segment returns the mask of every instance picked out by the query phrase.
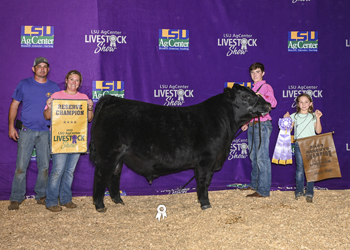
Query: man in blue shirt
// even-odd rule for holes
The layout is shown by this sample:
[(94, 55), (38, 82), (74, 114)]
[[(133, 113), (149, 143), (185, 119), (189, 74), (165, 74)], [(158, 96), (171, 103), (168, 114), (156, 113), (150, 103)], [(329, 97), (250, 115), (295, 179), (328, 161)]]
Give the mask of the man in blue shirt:
[[(17, 210), (25, 198), (26, 188), (26, 173), (34, 146), (36, 149), (36, 158), (38, 171), (38, 175), (34, 190), (36, 194), (35, 198), (38, 204), (45, 204), (45, 200), (50, 156), (49, 139), (49, 121), (45, 120), (43, 113), (46, 104), (46, 100), (55, 92), (60, 90), (59, 86), (54, 82), (47, 79), (47, 75), (50, 69), (47, 59), (43, 57), (39, 57), (34, 60), (32, 69), (34, 76), (20, 81), (16, 88), (12, 97), (13, 99), (9, 111), (9, 137), (18, 142), (17, 158), (16, 163), (16, 169), (12, 185), (10, 200), (9, 210)], [(20, 103), (22, 103), (22, 108), (20, 118), (22, 124), (17, 124), (18, 132), (15, 127), (15, 121)]]

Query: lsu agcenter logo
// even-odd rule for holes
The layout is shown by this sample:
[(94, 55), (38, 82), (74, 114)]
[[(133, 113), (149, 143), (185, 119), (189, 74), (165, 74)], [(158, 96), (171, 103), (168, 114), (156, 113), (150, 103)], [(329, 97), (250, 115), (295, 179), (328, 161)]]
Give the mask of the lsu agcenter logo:
[(248, 51), (248, 47), (253, 47), (257, 46), (257, 39), (253, 39), (251, 34), (236, 34), (226, 33), (228, 34), (223, 34), (223, 38), (218, 38), (218, 46), (221, 47), (228, 47), (228, 51), (225, 56), (238, 55), (243, 55), (247, 53)]
[(245, 87), (252, 88), (252, 83), (250, 82), (225, 82), (224, 84), (224, 88), (229, 87), (227, 88), (232, 88), (234, 84), (238, 84)]
[(318, 52), (318, 32), (316, 31), (292, 31), (288, 32), (288, 52)]
[(31, 161), (36, 161), (36, 149), (34, 146), (31, 156)]
[(93, 102), (98, 102), (99, 98), (100, 98), (105, 95), (111, 95), (116, 96), (122, 98), (124, 98), (124, 81), (93, 81), (92, 88), (92, 98)]
[(159, 29), (159, 50), (189, 50), (189, 31), (187, 30), (171, 29)]
[(21, 26), (21, 48), (53, 48), (54, 44), (54, 27), (52, 26)]

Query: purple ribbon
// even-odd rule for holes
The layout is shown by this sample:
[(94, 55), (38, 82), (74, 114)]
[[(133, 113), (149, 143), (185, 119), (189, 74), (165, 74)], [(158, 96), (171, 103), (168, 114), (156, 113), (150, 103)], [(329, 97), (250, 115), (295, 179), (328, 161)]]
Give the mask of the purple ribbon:
[(279, 121), (279, 125), (280, 131), (277, 140), (272, 160), (272, 163), (285, 165), (288, 164), (292, 164), (292, 160), (291, 141), (291, 136), (290, 132), (292, 127), (292, 119), (289, 117), (285, 118), (280, 118)]
[(72, 138), (72, 144), (77, 144), (77, 135), (73, 135)]
[(280, 118), (279, 121), (279, 126), (280, 130), (289, 130), (289, 133), (292, 127), (292, 119), (289, 117), (286, 118)]

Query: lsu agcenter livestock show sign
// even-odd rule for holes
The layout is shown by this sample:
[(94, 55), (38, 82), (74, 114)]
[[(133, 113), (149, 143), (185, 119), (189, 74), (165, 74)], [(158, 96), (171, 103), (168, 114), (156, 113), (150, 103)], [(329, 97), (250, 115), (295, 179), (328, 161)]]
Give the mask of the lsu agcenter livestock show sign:
[(87, 100), (61, 100), (57, 99), (52, 101), (51, 128), (51, 150), (52, 154), (63, 153), (85, 153), (87, 150), (88, 115), (87, 104)]
[[(69, 7), (66, 0), (39, 1), (45, 11), (38, 14), (37, 8), (32, 1), (0, 1), (0, 20), (1, 26), (0, 53), (2, 60), (0, 71), (1, 101), (0, 118), (2, 122), (0, 137), (0, 199), (9, 200), (16, 165), (17, 143), (9, 138), (8, 123), (9, 109), (16, 86), (22, 79), (33, 77), (32, 67), (35, 57), (44, 57), (48, 59), (50, 70), (47, 77), (58, 84), (61, 90), (65, 90), (65, 76), (71, 70), (78, 70), (83, 78), (79, 92), (86, 94), (94, 103), (94, 111), (101, 96), (108, 95), (165, 106), (186, 107), (197, 104), (223, 92), (224, 88), (237, 84), (254, 87), (248, 67), (255, 62), (262, 62), (265, 67), (264, 79), (273, 89), (278, 104), (270, 113), (272, 120), (269, 155), (272, 159), (279, 132), (278, 120), (288, 111), (291, 115), (296, 111), (295, 98), (305, 92), (312, 96), (314, 109), (319, 109), (323, 114), (321, 120), (324, 133), (334, 131), (333, 137), (342, 176), (315, 182), (315, 189), (350, 189), (350, 116), (349, 101), (350, 85), (348, 81), (350, 50), (350, 0), (178, 0), (172, 1), (124, 0), (79, 0), (71, 1)], [(85, 106), (81, 109), (73, 102), (54, 104), (61, 124), (53, 125), (52, 141), (55, 145), (53, 153), (73, 151), (82, 152), (75, 169), (72, 190), (74, 196), (92, 196), (95, 169), (89, 158), (90, 135), (92, 123), (87, 123)], [(156, 178), (150, 185), (146, 179), (124, 165), (121, 171), (120, 188), (122, 195), (157, 195), (196, 192), (196, 181), (192, 180), (182, 188), (194, 175), (193, 169)], [(221, 170), (214, 173), (208, 191), (239, 188), (250, 182), (251, 172), (247, 132), (243, 132), (228, 145), (229, 155)], [(295, 157), (291, 156), (294, 163), (285, 165), (271, 163), (271, 190), (295, 190)], [(34, 155), (27, 169), (27, 198), (33, 198), (37, 172), (37, 163)], [(84, 120), (80, 128), (75, 128), (75, 118)], [(164, 148), (169, 147), (170, 143), (164, 140)], [(179, 124), (172, 124), (175, 132)], [(137, 131), (150, 132), (141, 127)], [(106, 141), (112, 151), (113, 146)], [(219, 131), (211, 131), (214, 135)], [(111, 135), (114, 128), (110, 127)], [(21, 105), (18, 114), (19, 120)]]

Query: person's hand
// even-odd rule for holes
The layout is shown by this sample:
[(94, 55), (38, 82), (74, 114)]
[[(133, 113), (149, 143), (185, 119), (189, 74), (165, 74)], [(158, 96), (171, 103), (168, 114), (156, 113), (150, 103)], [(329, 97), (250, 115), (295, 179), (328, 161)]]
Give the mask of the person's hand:
[(46, 105), (47, 105), (50, 110), (51, 108), (52, 100), (54, 99), (50, 98), (48, 100), (47, 98)]
[(90, 99), (88, 99), (87, 104), (88, 104), (88, 108), (89, 110), (93, 109), (93, 101)]
[(316, 118), (321, 118), (323, 114), (322, 113), (320, 110), (316, 110), (315, 112)]
[(241, 128), (242, 131), (246, 131), (248, 128), (248, 124), (244, 124)]
[(284, 114), (283, 118), (291, 117), (290, 116), (290, 115), (288, 111)]
[(18, 141), (18, 137), (19, 138), (17, 130), (13, 127), (9, 127), (9, 137), (15, 141)]
[(261, 93), (257, 92), (256, 91), (256, 95), (257, 95), (263, 98), (263, 95)]

